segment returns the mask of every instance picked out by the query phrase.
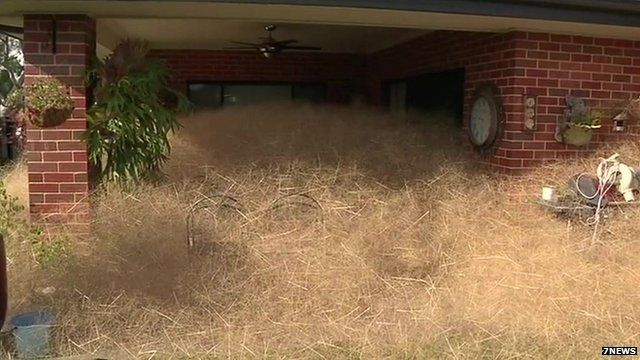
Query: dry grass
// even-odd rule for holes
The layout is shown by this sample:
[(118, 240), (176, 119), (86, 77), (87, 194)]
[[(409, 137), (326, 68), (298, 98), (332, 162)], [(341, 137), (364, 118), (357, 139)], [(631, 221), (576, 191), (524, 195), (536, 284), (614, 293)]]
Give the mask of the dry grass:
[[(12, 312), (45, 305), (57, 314), (57, 350), (62, 354), (107, 353), (119, 358), (216, 357), (247, 358), (595, 358), (604, 344), (637, 345), (640, 332), (640, 278), (639, 211), (631, 207), (607, 220), (597, 244), (589, 246), (590, 228), (560, 220), (537, 207), (508, 201), (507, 192), (537, 193), (540, 186), (595, 167), (594, 160), (567, 161), (513, 182), (496, 179), (464, 160), (459, 140), (444, 114), (422, 115), (427, 124), (407, 126), (401, 121), (369, 109), (299, 107), (294, 109), (269, 107), (226, 110), (184, 119), (185, 128), (174, 138), (174, 151), (164, 183), (132, 189), (105, 188), (95, 195), (94, 238), (77, 243), (77, 260), (56, 270), (38, 270), (26, 261), (11, 261)], [(200, 254), (187, 253), (185, 218), (192, 203), (206, 195), (212, 198), (212, 204), (231, 204), (196, 213), (194, 230), (198, 232)], [(621, 150), (625, 160), (636, 165), (640, 160), (640, 148), (629, 144)], [(54, 285), (58, 290), (52, 295), (42, 295), (28, 289)], [(15, 249), (9, 256), (21, 258)]]

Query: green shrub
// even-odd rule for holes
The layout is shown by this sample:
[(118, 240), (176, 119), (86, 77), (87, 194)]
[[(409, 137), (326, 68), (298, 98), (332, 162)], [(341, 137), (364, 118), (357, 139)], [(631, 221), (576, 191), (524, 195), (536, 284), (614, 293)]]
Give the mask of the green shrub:
[(104, 62), (98, 61), (94, 67), (87, 75), (87, 80), (96, 85), (96, 103), (88, 110), (88, 119), (89, 123), (87, 135), (90, 162), (99, 179), (114, 180), (139, 181), (153, 177), (159, 173), (160, 166), (167, 159), (170, 149), (168, 137), (179, 125), (177, 118), (178, 114), (189, 111), (190, 105), (184, 96), (175, 92), (169, 88), (169, 73), (167, 67), (161, 62), (147, 59), (148, 48), (144, 42), (133, 40), (128, 40), (121, 43)]
[(8, 109), (15, 110), (23, 110), (25, 105), (24, 94), (24, 88), (20, 86), (15, 88), (9, 93), (5, 99), (4, 104)]
[(20, 205), (17, 198), (7, 193), (5, 185), (3, 181), (0, 181), (0, 232), (5, 235), (18, 231), (27, 226), (26, 222), (19, 217), (20, 213), (24, 211), (24, 207)]
[(49, 238), (45, 238), (43, 229), (37, 226), (30, 225), (21, 215), (25, 210), (23, 206), (18, 203), (18, 199), (7, 192), (4, 182), (0, 181), (0, 231), (5, 237), (5, 241), (15, 241), (24, 243), (29, 245), (33, 254), (34, 260), (43, 267), (59, 266), (65, 264), (72, 259), (72, 251), (69, 240), (62, 235), (56, 235)]
[(14, 90), (19, 89), (22, 85), (24, 77), (24, 69), (18, 54), (20, 51), (20, 46), (19, 42), (7, 36), (2, 36), (0, 33), (0, 105), (11, 108), (6, 102), (7, 98)]
[(73, 259), (73, 254), (71, 244), (67, 237), (61, 235), (57, 235), (47, 239), (43, 239), (42, 232), (38, 229), (32, 229), (33, 233), (31, 240), (31, 244), (34, 258), (39, 265), (46, 267), (56, 267), (63, 266)]

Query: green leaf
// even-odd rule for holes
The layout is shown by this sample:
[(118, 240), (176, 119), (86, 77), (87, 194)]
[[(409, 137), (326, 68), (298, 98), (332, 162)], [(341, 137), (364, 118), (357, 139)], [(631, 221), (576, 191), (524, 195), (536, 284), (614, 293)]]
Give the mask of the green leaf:
[[(88, 131), (85, 137), (90, 151), (89, 158), (93, 166), (101, 166), (101, 177), (106, 180), (137, 182), (157, 176), (161, 165), (168, 157), (170, 150), (168, 135), (180, 126), (176, 116), (189, 112), (193, 108), (184, 96), (169, 88), (169, 71), (164, 63), (147, 59), (137, 51), (146, 51), (142, 44), (133, 40), (128, 40), (119, 45), (111, 56), (104, 62), (97, 61), (87, 73), (86, 78), (98, 84), (96, 89), (97, 101), (88, 112)], [(169, 107), (163, 101), (163, 94), (173, 94), (177, 100), (176, 107)]]

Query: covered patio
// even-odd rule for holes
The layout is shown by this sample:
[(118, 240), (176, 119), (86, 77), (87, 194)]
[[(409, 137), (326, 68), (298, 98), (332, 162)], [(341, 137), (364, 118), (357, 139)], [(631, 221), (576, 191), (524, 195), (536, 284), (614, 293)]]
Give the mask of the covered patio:
[[(402, 111), (407, 108), (411, 82), (423, 76), (457, 70), (460, 83), (447, 97), (458, 98), (463, 120), (459, 136), (466, 136), (472, 101), (480, 85), (492, 84), (500, 111), (494, 142), (470, 155), (504, 173), (520, 173), (554, 159), (578, 156), (608, 141), (619, 139), (635, 132), (636, 126), (626, 126), (623, 131), (613, 133), (611, 115), (603, 119), (603, 126), (589, 146), (582, 149), (556, 142), (556, 129), (566, 107), (565, 96), (569, 94), (583, 98), (594, 108), (615, 112), (620, 103), (640, 93), (640, 6), (626, 2), (558, 2), (552, 7), (542, 2), (517, 3), (462, 1), (451, 2), (367, 1), (322, 2), (214, 1), (29, 1), (11, 0), (0, 3), (0, 25), (22, 29), (27, 84), (40, 77), (53, 76), (67, 84), (75, 103), (74, 116), (56, 128), (28, 130), (28, 159), (31, 214), (85, 229), (89, 218), (89, 176), (86, 147), (81, 138), (86, 125), (85, 111), (91, 104), (90, 91), (83, 82), (84, 70), (94, 56), (104, 57), (124, 38), (141, 38), (150, 42), (153, 56), (166, 60), (172, 71), (174, 87), (203, 107), (225, 106), (243, 97), (254, 99), (270, 94), (280, 99), (301, 97), (334, 103), (361, 101)], [(286, 51), (268, 59), (258, 51), (226, 50), (231, 41), (254, 42), (265, 35), (264, 25), (278, 25), (272, 36), (278, 39), (295, 39), (301, 44), (321, 47), (321, 51)], [(535, 98), (535, 126), (525, 126), (524, 98)], [(439, 93), (425, 85), (414, 92)]]
[[(5, 241), (7, 318), (0, 358), (32, 358), (20, 336), (35, 328), (43, 340), (36, 356), (54, 358), (148, 359), (152, 358), (331, 359), (592, 358), (610, 350), (634, 351), (640, 335), (640, 290), (628, 285), (640, 282), (640, 212), (638, 166), (640, 159), (640, 1), (622, 0), (418, 0), (139, 0), (0, 0), (0, 31), (22, 39), (25, 79), (16, 85), (21, 103), (9, 103), (7, 92), (0, 92), (0, 113), (28, 123), (26, 156), (0, 170), (0, 232)], [(595, 123), (572, 122), (588, 139), (580, 145), (563, 136), (574, 113)], [(36, 110), (67, 110), (46, 125)], [(31, 91), (48, 82), (44, 93), (58, 95), (43, 101)], [(616, 152), (621, 161), (602, 161)]]

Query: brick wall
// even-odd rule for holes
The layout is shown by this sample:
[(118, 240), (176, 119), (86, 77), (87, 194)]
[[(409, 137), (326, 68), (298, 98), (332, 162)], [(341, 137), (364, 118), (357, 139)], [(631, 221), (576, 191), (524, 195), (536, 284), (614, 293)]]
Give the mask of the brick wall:
[[(631, 41), (514, 31), (502, 34), (452, 31), (435, 31), (421, 37), (367, 56), (340, 54), (286, 53), (272, 59), (266, 59), (258, 53), (197, 50), (155, 50), (153, 56), (166, 60), (172, 69), (176, 88), (186, 90), (188, 80), (215, 81), (265, 81), (320, 82), (327, 84), (329, 101), (347, 101), (352, 93), (366, 93), (374, 104), (381, 104), (385, 83), (391, 80), (456, 68), (465, 68), (465, 119), (467, 119), (473, 92), (479, 84), (489, 81), (495, 83), (499, 88), (506, 118), (505, 131), (499, 147), (492, 155), (479, 158), (501, 171), (510, 172), (533, 168), (548, 160), (575, 157), (584, 152), (588, 152), (605, 142), (622, 138), (639, 127), (628, 126), (625, 133), (611, 133), (611, 118), (616, 114), (610, 109), (619, 109), (624, 100), (640, 94), (640, 43)], [(562, 118), (567, 93), (586, 99), (589, 106), (605, 114), (603, 128), (597, 131), (592, 144), (579, 148), (557, 143), (554, 138), (556, 123)], [(538, 126), (535, 132), (523, 131), (523, 94), (538, 95)]]
[[(505, 144), (503, 155), (512, 158), (516, 165), (520, 159), (524, 168), (539, 166), (545, 159), (568, 158), (577, 157), (580, 153), (590, 151), (606, 142), (619, 140), (637, 132), (638, 125), (628, 126), (625, 132), (615, 134), (612, 130), (612, 119), (619, 111), (626, 100), (636, 97), (640, 94), (640, 42), (601, 38), (535, 33), (517, 32), (516, 52), (517, 76), (511, 79), (517, 93), (526, 93), (538, 95), (539, 131), (529, 133), (521, 131), (522, 107), (513, 108), (516, 115), (508, 126), (506, 137), (513, 140)], [(593, 143), (587, 147), (579, 149), (555, 142), (553, 135), (557, 121), (561, 118), (566, 105), (564, 97), (569, 94), (584, 98), (589, 106), (603, 113), (603, 128), (597, 131)]]
[[(368, 89), (374, 101), (381, 102), (383, 85), (385, 81), (454, 68), (465, 68), (465, 121), (467, 121), (471, 97), (477, 85), (488, 80), (499, 86), (506, 116), (505, 134), (495, 154), (484, 159), (499, 170), (512, 173), (538, 166), (545, 161), (561, 158), (575, 157), (582, 152), (589, 152), (604, 142), (619, 139), (637, 131), (637, 126), (628, 126), (625, 133), (611, 133), (611, 118), (624, 100), (639, 95), (640, 86), (640, 42), (609, 39), (522, 32), (512, 32), (505, 34), (495, 34), (443, 31), (438, 31), (371, 55), (368, 60)], [(606, 114), (603, 128), (598, 131), (591, 145), (581, 148), (557, 143), (554, 138), (556, 123), (562, 117), (567, 93), (585, 98), (589, 106)], [(523, 94), (538, 94), (538, 129), (532, 133), (523, 130)]]
[(364, 93), (364, 82), (365, 60), (364, 56), (347, 54), (307, 53), (283, 53), (274, 58), (268, 59), (256, 52), (243, 52), (204, 50), (154, 50), (150, 56), (166, 61), (172, 72), (174, 86), (181, 91), (186, 91), (188, 81), (242, 81), (253, 82), (257, 81), (306, 82), (313, 82), (324, 83), (327, 87), (327, 96), (330, 101), (337, 102), (347, 102), (353, 93)]
[[(319, 82), (327, 85), (329, 101), (347, 102), (352, 94), (367, 93), (373, 101), (380, 104), (385, 83), (390, 80), (455, 68), (465, 68), (465, 120), (468, 116), (471, 96), (480, 83), (491, 81), (498, 86), (506, 117), (505, 133), (496, 152), (482, 159), (501, 171), (514, 172), (535, 167), (548, 160), (577, 156), (582, 152), (590, 151), (604, 142), (618, 139), (638, 131), (638, 126), (628, 128), (625, 133), (612, 133), (610, 118), (616, 113), (609, 111), (640, 92), (640, 42), (598, 38), (523, 32), (499, 34), (444, 31), (436, 31), (386, 50), (368, 55), (309, 53), (286, 53), (273, 59), (265, 59), (259, 53), (197, 50), (154, 50), (152, 56), (166, 60), (173, 73), (175, 87), (186, 92), (187, 81), (246, 81)], [(53, 76), (65, 83), (74, 100), (76, 108), (72, 117), (58, 127), (47, 129), (28, 128), (28, 158), (30, 206), (34, 218), (52, 223), (65, 223), (85, 230), (88, 222), (88, 170), (86, 146), (80, 139), (86, 128), (87, 89), (83, 85), (83, 73), (95, 50), (95, 22), (86, 16), (57, 15), (57, 51), (53, 54), (51, 40), (51, 16), (26, 15), (24, 23), (24, 43), (26, 82), (30, 83), (38, 77)], [(603, 128), (597, 132), (594, 143), (583, 149), (557, 143), (554, 139), (555, 127), (565, 108), (564, 98), (568, 93), (585, 98), (593, 108), (605, 111), (606, 119)], [(523, 130), (523, 94), (538, 94), (538, 131), (528, 132)]]
[(95, 52), (95, 24), (93, 20), (85, 16), (68, 15), (55, 17), (57, 37), (55, 53), (51, 42), (53, 17), (36, 15), (24, 15), (24, 37), (23, 48), (25, 60), (25, 81), (27, 85), (40, 77), (55, 77), (64, 83), (74, 102), (75, 108), (72, 116), (61, 125), (51, 128), (42, 129), (27, 125), (27, 149), (30, 211), (34, 220), (49, 225), (64, 224), (77, 233), (83, 233), (87, 231), (89, 208), (87, 199), (88, 189), (88, 166), (86, 145), (80, 139), (86, 127), (87, 92), (83, 84), (84, 70)]

